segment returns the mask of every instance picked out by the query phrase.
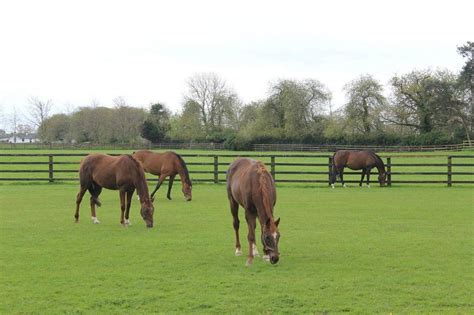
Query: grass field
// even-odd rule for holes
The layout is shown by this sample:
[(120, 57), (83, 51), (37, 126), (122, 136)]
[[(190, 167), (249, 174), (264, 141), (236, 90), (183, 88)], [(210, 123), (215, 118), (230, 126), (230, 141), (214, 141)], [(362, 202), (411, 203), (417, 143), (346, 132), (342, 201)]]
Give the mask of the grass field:
[[(473, 188), (416, 186), (333, 189), (313, 186), (277, 185), (278, 200), (275, 212), (281, 219), (280, 262), (275, 266), (256, 258), (253, 267), (245, 267), (245, 256), (235, 258), (232, 222), (225, 194), (225, 185), (195, 184), (192, 202), (185, 202), (176, 185), (171, 202), (166, 199), (163, 187), (155, 203), (155, 227), (147, 230), (140, 218), (136, 199), (133, 204), (131, 214), (132, 226), (124, 228), (119, 225), (119, 210), (118, 192), (104, 191), (101, 196), (103, 206), (97, 210), (101, 225), (92, 225), (87, 199), (83, 201), (80, 224), (72, 223), (77, 189), (77, 184), (4, 184), (0, 185), (0, 313), (191, 313), (363, 313), (471, 313), (474, 308), (474, 229)], [(241, 237), (245, 239), (247, 228), (241, 212)]]

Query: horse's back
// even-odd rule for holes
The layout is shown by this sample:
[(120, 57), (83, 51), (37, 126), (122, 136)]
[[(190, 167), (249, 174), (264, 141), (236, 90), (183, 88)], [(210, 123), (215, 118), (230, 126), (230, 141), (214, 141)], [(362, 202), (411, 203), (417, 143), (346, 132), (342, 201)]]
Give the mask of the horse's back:
[(346, 166), (350, 168), (355, 170), (359, 169), (364, 168), (370, 165), (374, 165), (376, 162), (373, 152), (366, 150), (354, 151), (356, 150), (340, 150), (335, 153), (333, 158), (334, 164), (338, 167)]
[(261, 198), (261, 194), (262, 188), (266, 190), (273, 200), (276, 200), (276, 194), (273, 179), (266, 169), (264, 164), (259, 161), (247, 158), (239, 158), (232, 163), (229, 168), (227, 174), (227, 189), (229, 198), (232, 198), (245, 207), (246, 205), (259, 203)]
[(95, 183), (100, 186), (110, 189), (117, 189), (119, 184), (123, 182), (131, 182), (131, 176), (136, 175), (136, 170), (141, 166), (130, 156), (123, 155), (119, 156), (111, 156), (104, 154), (97, 153), (89, 155), (81, 162), (80, 175), (81, 184), (87, 185), (88, 184)]
[(179, 163), (179, 160), (176, 153), (169, 151), (164, 152), (160, 153), (147, 150), (142, 150), (134, 153), (133, 157), (140, 162), (145, 171), (158, 176), (164, 173), (171, 173), (177, 168), (176, 164)]

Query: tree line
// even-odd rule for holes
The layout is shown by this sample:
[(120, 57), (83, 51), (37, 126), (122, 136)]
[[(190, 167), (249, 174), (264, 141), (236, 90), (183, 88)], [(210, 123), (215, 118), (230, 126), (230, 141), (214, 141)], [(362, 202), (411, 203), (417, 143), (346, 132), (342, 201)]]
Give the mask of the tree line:
[(201, 73), (189, 78), (181, 112), (173, 114), (164, 104), (156, 103), (145, 109), (131, 107), (121, 98), (114, 100), (113, 108), (98, 106), (82, 107), (70, 114), (59, 114), (46, 117), (41, 110), (42, 106), (47, 108), (51, 103), (32, 102), (36, 112), (38, 131), (41, 140), (46, 142), (65, 141), (104, 143), (136, 143), (145, 139), (154, 143), (163, 142), (224, 142), (228, 149), (248, 149), (254, 143), (297, 143), (407, 145), (458, 143), (464, 139), (469, 139), (473, 136), (474, 84), (474, 42), (468, 42), (456, 49), (466, 61), (459, 73), (437, 69), (414, 70), (408, 73), (393, 75), (388, 84), (390, 90), (386, 95), (382, 83), (370, 74), (364, 74), (344, 85), (347, 102), (340, 109), (333, 111), (331, 107), (331, 91), (317, 79), (295, 80), (281, 79), (271, 83), (267, 98), (244, 104), (235, 91), (216, 73)]

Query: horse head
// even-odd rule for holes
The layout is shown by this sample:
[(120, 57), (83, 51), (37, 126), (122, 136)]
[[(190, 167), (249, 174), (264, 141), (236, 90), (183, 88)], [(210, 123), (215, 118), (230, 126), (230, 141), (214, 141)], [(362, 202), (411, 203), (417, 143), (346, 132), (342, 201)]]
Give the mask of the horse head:
[(192, 199), (192, 185), (191, 185), (188, 183), (184, 183), (182, 187), (182, 191), (185, 197), (186, 201), (191, 201)]
[(381, 187), (385, 186), (385, 185), (387, 178), (387, 174), (384, 170), (383, 172), (380, 172), (378, 176), (378, 180)]
[(269, 217), (266, 222), (261, 236), (265, 254), (269, 256), (271, 264), (276, 264), (279, 259), (279, 254), (278, 245), (280, 237), (280, 234), (278, 230), (278, 226), (280, 221), (280, 218), (273, 222)]
[(149, 229), (153, 227), (153, 221), (154, 207), (152, 203), (149, 198), (143, 199), (145, 200), (140, 199), (141, 205), (141, 215), (143, 219), (146, 223), (146, 225)]

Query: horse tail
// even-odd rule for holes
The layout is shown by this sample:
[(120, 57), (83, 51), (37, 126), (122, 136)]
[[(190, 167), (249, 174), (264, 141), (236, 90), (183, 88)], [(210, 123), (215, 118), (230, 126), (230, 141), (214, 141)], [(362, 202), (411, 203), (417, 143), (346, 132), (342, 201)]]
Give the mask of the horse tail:
[(259, 176), (259, 183), (264, 209), (267, 213), (267, 217), (268, 215), (271, 219), (273, 216), (272, 206), (270, 202), (268, 187), (269, 187), (268, 178), (267, 173), (268, 175), (268, 172), (265, 167), (263, 163), (259, 163), (257, 171), (257, 173)]
[(191, 182), (188, 170), (185, 162), (182, 157), (178, 154), (174, 152), (172, 152), (177, 158), (183, 170), (185, 182), (190, 186), (192, 186), (192, 182)]

